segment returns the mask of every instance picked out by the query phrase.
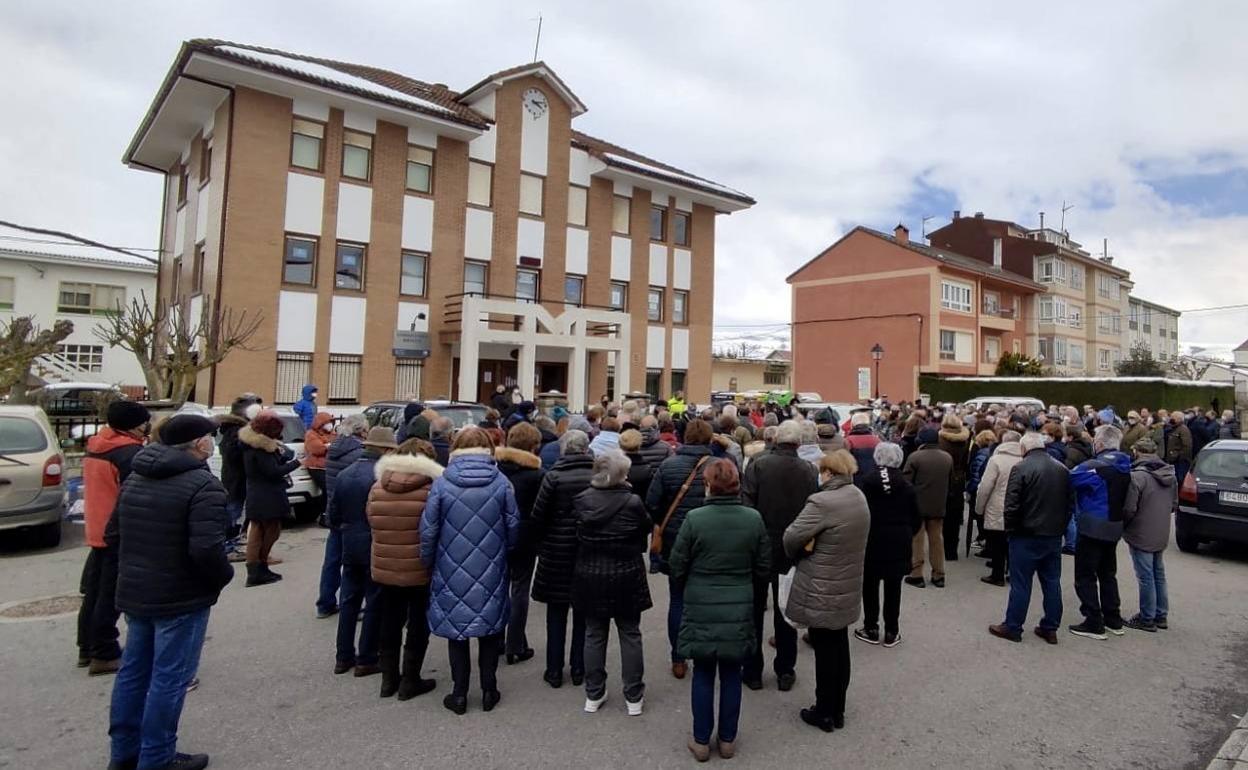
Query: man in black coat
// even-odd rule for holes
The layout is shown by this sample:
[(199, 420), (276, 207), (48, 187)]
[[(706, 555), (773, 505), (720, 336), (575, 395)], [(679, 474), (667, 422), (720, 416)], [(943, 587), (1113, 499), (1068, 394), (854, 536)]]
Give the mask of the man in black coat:
[(990, 626), (988, 631), (994, 636), (1020, 643), (1031, 596), (1033, 576), (1038, 576), (1043, 594), (1044, 615), (1034, 632), (1050, 644), (1057, 644), (1056, 630), (1060, 625), (1062, 611), (1061, 578), (1061, 545), (1069, 513), (1074, 507), (1074, 489), (1070, 482), (1068, 471), (1045, 451), (1045, 437), (1042, 433), (1028, 432), (1020, 443), (1025, 457), (1011, 469), (1004, 503), (1004, 524), (1009, 543), (1010, 592), (1004, 623)]
[(177, 754), (177, 728), (188, 684), (197, 671), (211, 607), (234, 574), (226, 557), (225, 544), (228, 521), (225, 490), (204, 462), (214, 453), (216, 423), (206, 417), (185, 414), (172, 417), (160, 428), (160, 443), (147, 446), (134, 457), (131, 475), (124, 484), (105, 538), (120, 553), (116, 605), (126, 616), (128, 630), (122, 665), (113, 689), (110, 710), (111, 768), (170, 767), (200, 770), (208, 765), (208, 756)]
[(238, 438), (239, 430), (250, 421), (246, 414), (248, 408), (261, 403), (261, 399), (253, 393), (244, 393), (235, 399), (228, 414), (218, 416), (219, 434), (218, 448), (221, 456), (221, 479), (227, 494), (226, 505), (230, 520), (229, 538), (227, 542), (227, 554), (232, 562), (245, 561), (245, 556), (239, 545), (242, 529), (242, 519), (246, 496), (246, 478), (243, 466), (243, 450)]
[[(774, 450), (758, 457), (747, 465), (741, 485), (742, 501), (745, 505), (756, 508), (762, 516), (772, 546), (771, 559), (772, 574), (768, 584), (756, 586), (754, 606), (755, 646), (751, 658), (743, 665), (742, 680), (750, 689), (757, 690), (762, 688), (763, 652), (763, 623), (768, 585), (771, 589), (773, 606), (778, 607), (778, 577), (794, 566), (783, 550), (783, 533), (801, 511), (810, 495), (819, 490), (819, 478), (813, 464), (798, 456), (797, 449), (801, 442), (801, 428), (796, 421), (791, 420), (779, 425)], [(780, 690), (789, 691), (794, 684), (797, 653), (797, 633), (777, 610), (773, 615), (776, 654), (773, 664)]]
[[(364, 415), (347, 415), (337, 429), (338, 436), (329, 447), (326, 459), (326, 486), (325, 490), (326, 510), (332, 500), (337, 478), (340, 473), (356, 461), (364, 452), (363, 440), (368, 432), (368, 424)], [(342, 577), (342, 534), (340, 530), (330, 527), (327, 514), (323, 514), (324, 526), (329, 527), (322, 567), (316, 609), (316, 618), (323, 619), (335, 615), (339, 610), (338, 596)]]

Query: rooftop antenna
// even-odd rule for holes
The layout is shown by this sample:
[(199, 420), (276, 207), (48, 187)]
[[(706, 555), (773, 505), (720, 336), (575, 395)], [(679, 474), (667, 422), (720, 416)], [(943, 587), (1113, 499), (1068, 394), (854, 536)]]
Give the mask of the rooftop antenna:
[(1074, 204), (1066, 204), (1064, 199), (1061, 210), (1061, 223), (1060, 230), (1064, 235), (1066, 231), (1064, 226), (1065, 216), (1066, 212), (1074, 208)]
[(930, 220), (935, 218), (934, 215), (929, 215), (923, 217), (921, 221), (921, 229), (922, 237), (926, 240), (926, 223)]
[(534, 63), (538, 61), (538, 52), (540, 44), (540, 40), (542, 24), (542, 16), (540, 13), (536, 20), (538, 21), (536, 37), (533, 58)]

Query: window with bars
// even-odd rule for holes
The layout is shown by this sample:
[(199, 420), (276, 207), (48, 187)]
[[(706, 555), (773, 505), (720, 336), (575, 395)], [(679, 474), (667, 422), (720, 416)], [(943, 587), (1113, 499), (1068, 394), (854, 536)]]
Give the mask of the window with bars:
[(763, 381), (765, 385), (782, 385), (786, 384), (786, 372), (782, 371), (764, 371)]
[(66, 362), (83, 371), (97, 373), (102, 372), (103, 346), (99, 345), (59, 344), (56, 352), (63, 357)]
[(301, 398), (302, 387), (311, 380), (311, 371), (313, 357), (311, 353), (286, 352), (278, 351), (276, 358), (276, 380), (274, 396), (274, 402), (278, 404), (293, 404)]
[(661, 397), (660, 390), (662, 371), (655, 369), (646, 369), (645, 382), (646, 393), (657, 398)]
[(670, 377), (671, 385), (670, 389), (672, 393), (685, 390), (687, 376), (687, 372), (683, 370), (672, 370)]
[(396, 399), (403, 400), (415, 399), (419, 397), (424, 360), (412, 358), (395, 358), (395, 374), (394, 395)]
[(328, 373), (327, 404), (354, 404), (359, 402), (359, 385), (362, 366), (362, 356), (358, 355), (338, 354), (330, 354), (328, 362)]

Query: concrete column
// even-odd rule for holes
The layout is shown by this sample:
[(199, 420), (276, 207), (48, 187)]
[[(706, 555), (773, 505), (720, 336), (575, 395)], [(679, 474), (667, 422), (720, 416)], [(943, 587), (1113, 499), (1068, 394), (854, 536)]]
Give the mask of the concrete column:
[(623, 395), (631, 390), (630, 376), (631, 372), (631, 324), (626, 322), (619, 325), (618, 337), (621, 343), (621, 348), (616, 354), (615, 379), (615, 387), (616, 393), (612, 394), (612, 398), (618, 403), (622, 403)]
[(536, 371), (536, 344), (526, 342), (519, 346), (517, 366), (517, 380), (521, 393), (524, 398), (531, 400), (536, 396), (534, 383)]
[(477, 311), (475, 298), (464, 296), (463, 300), (461, 322), (460, 353), (460, 365), (458, 383), (458, 396), (461, 401), (475, 402), (477, 397), (477, 384), (479, 373), (479, 343), (478, 334), (480, 313)]
[(577, 345), (570, 350), (568, 370), (568, 398), (570, 411), (580, 413), (587, 407), (586, 394), (586, 349), (581, 345)]

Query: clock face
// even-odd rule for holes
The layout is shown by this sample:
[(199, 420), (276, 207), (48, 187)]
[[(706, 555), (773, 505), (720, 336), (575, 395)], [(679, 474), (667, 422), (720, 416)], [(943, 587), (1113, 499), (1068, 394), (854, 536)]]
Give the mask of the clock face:
[(537, 119), (544, 115), (548, 108), (548, 104), (545, 95), (539, 90), (535, 88), (529, 88), (523, 95), (523, 104), (526, 111), (530, 114), (533, 119)]

